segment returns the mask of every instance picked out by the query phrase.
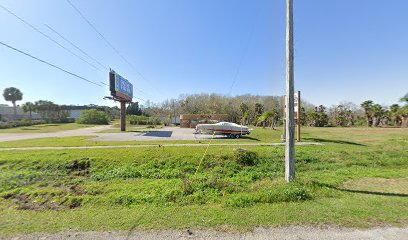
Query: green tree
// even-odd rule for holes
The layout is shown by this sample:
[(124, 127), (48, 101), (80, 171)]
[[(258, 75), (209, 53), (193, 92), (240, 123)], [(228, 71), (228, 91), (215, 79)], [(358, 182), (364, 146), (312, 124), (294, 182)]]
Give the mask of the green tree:
[(382, 118), (384, 115), (384, 110), (380, 104), (373, 104), (372, 107), (372, 112), (374, 119), (373, 123), (375, 127), (378, 127), (380, 123)]
[(240, 106), (240, 110), (242, 114), (241, 124), (246, 124), (247, 120), (248, 122), (249, 116), (249, 108), (247, 104), (243, 103), (241, 103)]
[(404, 103), (408, 104), (408, 92), (406, 95), (405, 93), (405, 97), (404, 95), (400, 100), (400, 102), (406, 102)]
[(32, 119), (32, 112), (36, 111), (35, 110), (35, 104), (31, 102), (27, 102), (23, 104), (22, 107), (23, 110), (26, 114), (28, 111), (30, 118), (30, 122)]
[(97, 111), (96, 109), (92, 109), (90, 110), (83, 110), (81, 113), (81, 114), (80, 118), (77, 119), (77, 123), (84, 124), (98, 124), (105, 125), (109, 124), (109, 120), (107, 115), (106, 112), (102, 111)]
[(13, 105), (14, 111), (14, 116), (18, 115), (17, 114), (16, 102), (22, 100), (23, 96), (22, 92), (18, 89), (14, 87), (8, 87), (10, 88), (5, 88), (3, 92), (3, 96), (6, 101), (11, 101)]
[(373, 110), (372, 112), (373, 101), (369, 100), (362, 102), (361, 106), (364, 110), (366, 118), (368, 128), (369, 126), (370, 128), (373, 124)]
[(34, 103), (36, 111), (37, 112), (40, 114), (43, 119), (45, 119), (49, 120), (53, 118), (53, 112), (55, 108), (54, 103), (50, 101), (44, 100), (39, 100)]
[(253, 123), (254, 125), (258, 125), (258, 121), (260, 116), (264, 113), (264, 105), (260, 103), (255, 103), (254, 110)]
[(315, 107), (314, 111), (309, 111), (307, 114), (307, 118), (310, 126), (319, 127), (323, 127), (328, 125), (329, 116), (326, 114), (326, 108), (322, 105), (317, 106), (319, 107)]
[(390, 108), (391, 118), (395, 126), (401, 126), (401, 121), (402, 121), (401, 117), (399, 113), (400, 106), (398, 104), (394, 104), (390, 106)]
[(261, 123), (263, 128), (265, 128), (266, 126), (273, 127), (271, 128), (275, 129), (276, 121), (277, 112), (275, 111), (267, 111), (258, 117), (258, 122)]
[(136, 102), (129, 104), (129, 105), (126, 110), (126, 114), (129, 115), (135, 115), (139, 116), (143, 114), (143, 112), (141, 108), (139, 107), (139, 103), (137, 102)]

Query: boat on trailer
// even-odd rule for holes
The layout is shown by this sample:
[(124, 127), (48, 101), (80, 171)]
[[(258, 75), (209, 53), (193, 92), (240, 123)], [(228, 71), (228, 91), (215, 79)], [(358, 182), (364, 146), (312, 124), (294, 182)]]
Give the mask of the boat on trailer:
[(201, 134), (222, 135), (226, 135), (231, 138), (239, 138), (242, 136), (248, 135), (252, 132), (251, 131), (247, 126), (239, 125), (234, 123), (226, 122), (218, 122), (220, 123), (212, 124), (198, 124), (195, 129), (197, 134)]

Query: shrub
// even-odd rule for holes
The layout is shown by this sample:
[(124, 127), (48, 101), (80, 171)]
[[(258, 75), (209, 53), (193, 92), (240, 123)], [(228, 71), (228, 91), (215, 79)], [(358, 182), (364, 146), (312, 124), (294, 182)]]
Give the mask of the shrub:
[(158, 118), (144, 116), (128, 115), (127, 118), (130, 124), (133, 125), (158, 125), (162, 124), (161, 120)]
[(104, 125), (109, 124), (109, 119), (106, 113), (102, 111), (98, 111), (94, 109), (90, 110), (83, 110), (81, 113), (81, 114), (80, 118), (77, 119), (77, 123), (82, 124), (99, 124)]
[(25, 120), (21, 120), (19, 121), (14, 121), (4, 122), (0, 122), (0, 129), (4, 129), (20, 127), (36, 125), (44, 124), (47, 122), (43, 120), (31, 120), (33, 121)]
[(258, 157), (257, 153), (255, 152), (249, 151), (242, 149), (236, 149), (234, 153), (234, 158), (236, 162), (242, 165), (249, 166), (254, 165)]

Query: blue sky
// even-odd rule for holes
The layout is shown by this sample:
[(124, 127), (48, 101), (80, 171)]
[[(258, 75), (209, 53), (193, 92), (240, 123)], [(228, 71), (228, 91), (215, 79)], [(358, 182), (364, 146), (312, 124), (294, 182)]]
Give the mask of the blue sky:
[[(112, 68), (132, 82), (135, 87), (134, 94), (142, 99), (157, 102), (170, 98), (176, 98), (181, 94), (211, 92), (234, 95), (247, 93), (263, 95), (283, 95), (285, 90), (285, 0), (114, 0), (71, 0), (96, 27), (135, 68), (130, 67), (93, 31), (65, 0), (0, 0), (1, 4), (88, 61), (92, 61), (49, 30), (44, 24), (48, 24), (106, 66)], [(295, 89), (302, 91), (303, 98), (314, 104), (332, 105), (344, 101), (360, 103), (368, 98), (382, 104), (393, 104), (408, 91), (408, 0), (294, 0), (295, 40)], [(4, 47), (0, 46), (0, 63), (1, 67), (0, 90), (12, 86), (20, 88), (24, 94), (23, 102), (45, 99), (62, 104), (113, 104), (102, 99), (109, 94), (107, 87), (98, 87), (68, 75)], [(0, 8), (0, 40), (95, 82), (107, 82), (108, 72), (96, 70), (28, 27)], [(0, 103), (6, 103), (1, 96)]]

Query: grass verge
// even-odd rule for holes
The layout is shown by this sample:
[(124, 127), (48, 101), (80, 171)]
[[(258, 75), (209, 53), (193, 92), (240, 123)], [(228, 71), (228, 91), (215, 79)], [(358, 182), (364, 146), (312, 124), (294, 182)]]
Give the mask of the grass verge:
[(218, 228), (236, 230), (247, 230), (257, 226), (269, 226), (307, 224), (331, 224), (353, 227), (366, 227), (386, 224), (403, 225), (408, 223), (408, 196), (406, 192), (408, 168), (408, 136), (404, 130), (384, 129), (337, 129), (308, 129), (304, 137), (325, 143), (321, 146), (303, 146), (296, 149), (297, 181), (290, 184), (283, 183), (284, 169), (284, 147), (248, 146), (244, 155), (236, 152), (234, 146), (210, 147), (202, 165), (196, 170), (206, 148), (197, 147), (118, 149), (82, 149), (35, 151), (6, 151), (0, 153), (0, 235), (9, 236), (19, 233), (50, 232), (69, 230), (107, 230), (188, 228)]

